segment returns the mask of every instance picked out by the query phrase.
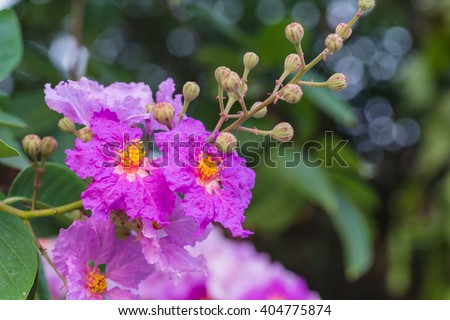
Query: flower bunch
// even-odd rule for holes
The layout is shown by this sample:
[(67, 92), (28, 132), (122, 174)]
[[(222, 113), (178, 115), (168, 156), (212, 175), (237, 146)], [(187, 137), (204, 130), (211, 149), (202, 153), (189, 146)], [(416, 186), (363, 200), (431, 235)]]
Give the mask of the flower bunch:
[[(250, 202), (255, 181), (255, 172), (246, 166), (246, 161), (236, 152), (237, 138), (231, 133), (238, 130), (269, 136), (281, 142), (291, 140), (295, 131), (290, 124), (283, 122), (268, 131), (242, 126), (248, 119), (265, 117), (269, 106), (281, 100), (291, 104), (299, 103), (303, 96), (302, 85), (319, 86), (339, 91), (346, 87), (347, 79), (343, 74), (332, 75), (327, 82), (319, 83), (301, 81), (301, 77), (322, 59), (340, 49), (343, 43), (351, 34), (351, 27), (363, 12), (371, 9), (369, 1), (360, 1), (360, 8), (352, 20), (337, 27), (336, 32), (327, 37), (324, 50), (317, 58), (306, 64), (301, 45), (304, 31), (300, 23), (290, 23), (285, 30), (285, 36), (294, 46), (296, 52), (286, 56), (283, 70), (268, 98), (247, 108), (246, 98), (249, 72), (259, 63), (259, 57), (253, 52), (246, 53), (243, 58), (244, 70), (241, 76), (223, 65), (214, 72), (218, 87), (219, 119), (213, 131), (208, 131), (200, 121), (186, 115), (190, 103), (199, 96), (200, 88), (195, 82), (187, 82), (183, 87), (182, 94), (175, 94), (175, 82), (170, 78), (160, 84), (155, 96), (147, 85), (140, 83), (114, 83), (106, 87), (87, 78), (59, 83), (54, 89), (48, 84), (45, 88), (45, 100), (49, 108), (64, 115), (59, 124), (60, 129), (76, 136), (74, 148), (66, 150), (66, 165), (89, 184), (80, 197), (87, 214), (61, 232), (55, 243), (53, 253), (54, 265), (65, 280), (68, 299), (99, 299), (138, 298), (135, 294), (140, 283), (156, 270), (158, 275), (166, 275), (175, 282), (197, 271), (202, 278), (208, 273), (206, 249), (197, 251), (197, 243), (208, 237), (219, 237), (209, 234), (213, 223), (218, 223), (235, 237), (245, 238), (253, 233), (243, 227), (245, 217), (244, 213)], [(271, 266), (271, 276), (266, 282), (230, 296), (216, 295), (231, 298), (263, 298), (262, 291), (274, 297), (300, 297), (292, 292), (306, 290), (305, 284), (276, 266)], [(256, 263), (254, 269), (266, 269), (270, 263), (247, 248), (243, 250), (247, 262), (265, 260), (262, 264)], [(209, 264), (209, 272), (214, 275), (214, 266)], [(29, 150), (36, 153), (36, 148), (32, 146), (31, 140)], [(231, 120), (231, 124), (222, 129), (225, 123)], [(231, 259), (241, 260), (240, 255)]]

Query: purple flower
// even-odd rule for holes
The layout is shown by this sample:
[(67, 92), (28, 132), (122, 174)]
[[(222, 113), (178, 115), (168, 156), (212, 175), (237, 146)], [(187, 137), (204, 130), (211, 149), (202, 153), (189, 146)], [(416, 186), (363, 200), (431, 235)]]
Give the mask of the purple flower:
[(107, 299), (138, 299), (136, 295), (132, 294), (129, 289), (136, 289), (141, 281), (145, 279), (153, 272), (153, 268), (148, 264), (142, 254), (139, 244), (132, 239), (120, 240), (115, 237), (115, 227), (110, 221), (99, 221), (89, 218), (84, 221), (76, 221), (66, 230), (62, 229), (56, 241), (53, 252), (54, 262), (59, 272), (67, 279), (67, 299), (90, 299), (94, 300)]
[(121, 122), (129, 124), (142, 122), (149, 117), (146, 111), (146, 105), (152, 102), (152, 93), (149, 87), (142, 83), (114, 83), (107, 87), (104, 87), (96, 82), (83, 77), (78, 81), (73, 81), (61, 82), (53, 89), (50, 84), (46, 84), (45, 89), (45, 100), (50, 109), (60, 113), (69, 118), (75, 123), (82, 124), (89, 127), (91, 119), (94, 113), (104, 109), (108, 109), (116, 113)]
[(175, 208), (171, 214), (167, 216), (167, 221), (163, 226), (148, 219), (142, 219), (142, 232), (140, 238), (143, 252), (148, 262), (157, 265), (159, 269), (169, 274), (169, 277), (176, 281), (180, 278), (181, 272), (201, 272), (206, 273), (206, 261), (203, 256), (193, 257), (184, 247), (194, 246), (196, 242), (203, 239), (196, 236), (195, 230), (199, 227), (193, 218), (185, 215), (181, 206), (181, 201), (178, 197)]
[(219, 229), (214, 229), (210, 234), (206, 240), (197, 244), (194, 248), (190, 250), (192, 254), (202, 254), (207, 258), (208, 264), (208, 276), (206, 280), (207, 296), (213, 299), (296, 299), (300, 300), (307, 299), (314, 299), (318, 298), (317, 294), (309, 290), (304, 279), (287, 270), (280, 263), (272, 263), (270, 257), (266, 254), (258, 253), (252, 244), (248, 242), (226, 239), (223, 234)]
[(116, 114), (107, 110), (102, 110), (93, 114), (90, 123), (93, 139), (87, 142), (76, 139), (74, 150), (66, 150), (66, 163), (80, 178), (92, 177), (92, 182), (82, 194), (83, 207), (92, 211), (93, 217), (105, 220), (109, 218), (109, 213), (113, 210), (122, 210), (131, 218), (142, 217), (161, 223), (165, 223), (165, 216), (172, 211), (175, 198), (169, 188), (161, 170), (149, 164), (148, 160), (145, 156), (141, 128), (130, 128), (127, 124), (120, 123)]
[(309, 290), (305, 280), (297, 275), (287, 270), (279, 263), (272, 263), (268, 255), (257, 252), (252, 244), (248, 242), (226, 239), (220, 229), (214, 228), (204, 241), (200, 242), (193, 248), (187, 249), (194, 255), (203, 254), (208, 260), (208, 276), (201, 273), (183, 273), (178, 283), (171, 282), (164, 273), (157, 271), (139, 285), (139, 294), (146, 299), (229, 299), (257, 299), (261, 300), (278, 299), (294, 299), (298, 300), (309, 299), (320, 299), (317, 294)]
[[(45, 100), (50, 109), (60, 113), (69, 118), (74, 122), (89, 127), (93, 114), (103, 109), (107, 109), (116, 113), (121, 123), (132, 124), (141, 123), (145, 125), (149, 133), (153, 130), (167, 130), (167, 128), (154, 120), (151, 113), (147, 113), (146, 107), (154, 102), (151, 89), (145, 83), (125, 83), (117, 82), (105, 87), (96, 82), (83, 77), (78, 81), (74, 81), (70, 80), (61, 82), (53, 89), (50, 84), (46, 84), (45, 89)], [(156, 94), (156, 103), (165, 102), (170, 102), (175, 108), (174, 126), (178, 120), (178, 117), (182, 109), (181, 94), (173, 96), (175, 89), (175, 85), (172, 79), (168, 78), (159, 85), (159, 89)]]
[(149, 300), (204, 300), (209, 299), (207, 295), (206, 280), (205, 274), (196, 272), (191, 272), (183, 273), (179, 281), (175, 283), (169, 278), (168, 278), (166, 273), (157, 271), (139, 285), (139, 293), (140, 299)]
[(239, 157), (235, 151), (229, 154), (222, 154), (210, 144), (204, 143), (210, 135), (205, 129), (202, 123), (196, 120), (189, 118), (169, 132), (155, 133), (155, 141), (164, 156), (157, 161), (166, 176), (169, 186), (173, 191), (184, 195), (182, 206), (185, 214), (194, 218), (199, 225), (199, 233), (203, 232), (211, 222), (219, 222), (235, 236), (247, 237), (251, 232), (243, 229), (242, 224), (245, 218), (243, 214), (251, 199), (251, 190), (254, 186), (255, 172), (245, 166), (245, 160)]

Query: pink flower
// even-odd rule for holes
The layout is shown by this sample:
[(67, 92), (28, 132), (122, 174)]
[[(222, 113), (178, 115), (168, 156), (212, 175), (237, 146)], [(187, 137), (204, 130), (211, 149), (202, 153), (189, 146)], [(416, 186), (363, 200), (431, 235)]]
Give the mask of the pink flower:
[(66, 230), (62, 229), (56, 241), (53, 252), (54, 262), (59, 272), (67, 279), (67, 299), (90, 299), (94, 300), (107, 299), (137, 299), (138, 297), (131, 293), (130, 289), (136, 289), (141, 281), (147, 278), (155, 270), (146, 261), (141, 251), (140, 245), (131, 238), (120, 240), (115, 237), (115, 227), (110, 221), (99, 221), (89, 218), (84, 221), (76, 221)]
[(206, 144), (206, 140), (210, 135), (200, 121), (189, 118), (169, 132), (160, 132), (155, 134), (155, 141), (164, 156), (156, 161), (167, 179), (171, 190), (183, 195), (182, 207), (186, 215), (193, 217), (199, 225), (199, 230), (201, 234), (211, 222), (218, 222), (231, 231), (234, 236), (247, 237), (251, 232), (243, 229), (241, 224), (245, 221), (244, 212), (248, 205), (252, 195), (250, 190), (254, 187), (255, 175), (254, 171), (245, 166), (245, 160), (239, 157), (235, 151), (229, 154), (222, 154), (211, 144)]

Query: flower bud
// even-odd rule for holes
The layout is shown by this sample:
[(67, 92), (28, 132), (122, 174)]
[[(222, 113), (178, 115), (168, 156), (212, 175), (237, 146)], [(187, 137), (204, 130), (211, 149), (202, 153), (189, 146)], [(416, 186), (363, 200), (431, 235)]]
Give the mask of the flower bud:
[(59, 120), (58, 125), (59, 129), (63, 132), (71, 133), (76, 134), (75, 126), (72, 120), (66, 117), (64, 117)]
[[(253, 115), (254, 118), (262, 118), (266, 116), (267, 112), (267, 107), (265, 107), (258, 111), (254, 114)], [(258, 101), (253, 104), (250, 110), (251, 111), (255, 109), (261, 102)]]
[(228, 132), (222, 132), (224, 133), (220, 133), (216, 139), (215, 143), (218, 150), (223, 153), (231, 153), (237, 146), (237, 141), (236, 137), (232, 134)]
[(58, 146), (58, 144), (56, 140), (51, 136), (47, 136), (42, 139), (41, 146), (41, 155), (43, 158), (47, 158), (55, 152)]
[(167, 125), (171, 129), (174, 116), (174, 109), (173, 105), (167, 102), (163, 102), (155, 105), (153, 109), (153, 116), (155, 120), (159, 123), (163, 125)]
[(215, 77), (218, 83), (222, 82), (221, 81), (222, 76), (226, 73), (232, 70), (224, 66), (220, 66), (222, 67), (218, 67), (215, 71)]
[(200, 89), (197, 83), (190, 81), (191, 82), (186, 82), (183, 87), (183, 97), (185, 102), (189, 103), (198, 97), (199, 93), (200, 93)]
[(279, 98), (280, 99), (287, 102), (287, 103), (294, 104), (300, 101), (303, 95), (303, 94), (302, 90), (300, 86), (296, 84), (288, 84), (282, 88), (279, 92), (278, 94)]
[(270, 136), (276, 140), (280, 142), (285, 142), (290, 141), (293, 137), (294, 133), (294, 129), (293, 128), (290, 124), (286, 122), (282, 122), (275, 126), (270, 132)]
[(363, 11), (369, 11), (374, 8), (375, 4), (375, 0), (359, 0), (358, 4), (359, 8)]
[(347, 86), (348, 80), (346, 76), (344, 74), (340, 73), (336, 73), (329, 77), (329, 78), (326, 83), (328, 88), (335, 91), (339, 91), (344, 90)]
[(241, 79), (239, 75), (235, 72), (231, 71), (229, 71), (221, 77), (221, 84), (224, 89), (228, 92), (239, 92), (239, 91), (241, 84)]
[(351, 36), (352, 32), (352, 28), (349, 28), (343, 35), (342, 33), (344, 29), (344, 28), (348, 25), (344, 23), (339, 23), (341, 24), (338, 24), (335, 31), (336, 31), (336, 35), (337, 34), (344, 40), (346, 40)]
[[(239, 101), (239, 94), (236, 92), (227, 92), (229, 99), (230, 100)], [(248, 87), (245, 83), (243, 92), (241, 94), (242, 97), (245, 97), (248, 91)]]
[(85, 127), (78, 130), (77, 133), (78, 138), (82, 140), (83, 142), (87, 142), (91, 140), (92, 138), (92, 132), (89, 127)]
[(27, 155), (28, 155), (33, 159), (37, 159), (38, 154), (40, 153), (41, 147), (41, 140), (37, 135), (31, 134), (26, 136), (25, 136), (22, 141), (22, 145), (23, 149)]
[(285, 71), (289, 72), (289, 74), (295, 73), (301, 70), (303, 66), (302, 65), (300, 56), (297, 54), (290, 54), (285, 58), (284, 67)]
[(246, 52), (243, 58), (243, 63), (245, 68), (249, 70), (253, 69), (258, 63), (259, 62), (259, 58), (257, 54), (253, 52)]
[(331, 52), (336, 52), (340, 50), (343, 46), (343, 41), (342, 37), (335, 33), (333, 34), (329, 34), (326, 39), (325, 41), (325, 45), (327, 49)]
[(300, 43), (302, 39), (304, 34), (304, 30), (301, 24), (296, 22), (295, 22), (286, 26), (285, 31), (285, 35), (288, 40), (295, 45)]

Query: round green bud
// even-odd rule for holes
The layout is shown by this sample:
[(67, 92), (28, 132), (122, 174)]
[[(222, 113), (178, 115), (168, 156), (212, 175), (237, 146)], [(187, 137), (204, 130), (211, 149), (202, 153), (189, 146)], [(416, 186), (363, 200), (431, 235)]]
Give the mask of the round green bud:
[(280, 142), (285, 142), (290, 141), (293, 137), (294, 133), (294, 129), (293, 128), (290, 124), (286, 122), (282, 122), (275, 126), (270, 132), (270, 136), (276, 140)]
[(328, 88), (335, 91), (339, 91), (344, 90), (347, 86), (348, 80), (346, 76), (344, 74), (340, 73), (336, 73), (329, 77), (329, 78), (326, 83)]
[(297, 54), (290, 54), (285, 58), (284, 67), (285, 71), (286, 71), (290, 74), (299, 72), (302, 68), (303, 67), (302, 64), (300, 56)]
[(285, 31), (285, 35), (288, 40), (295, 45), (300, 43), (304, 35), (304, 30), (301, 24), (296, 22), (294, 22), (286, 26)]
[(340, 50), (343, 46), (343, 38), (337, 34), (335, 33), (328, 35), (325, 40), (325, 46), (331, 53), (336, 52)]
[(215, 143), (218, 150), (223, 153), (231, 153), (237, 146), (237, 141), (236, 137), (232, 134), (228, 132), (222, 132), (224, 133), (220, 133), (216, 139)]
[(37, 159), (38, 154), (40, 153), (41, 147), (41, 140), (37, 135), (31, 134), (26, 136), (25, 136), (22, 141), (22, 145), (23, 149), (27, 155), (28, 155), (33, 159)]
[(161, 124), (170, 127), (172, 126), (172, 124), (174, 116), (174, 109), (173, 105), (167, 102), (163, 102), (155, 105), (153, 109), (153, 116), (156, 121)]
[(77, 133), (78, 138), (82, 140), (83, 142), (87, 142), (91, 140), (93, 135), (92, 132), (89, 127), (85, 127), (78, 130)]
[(76, 134), (76, 131), (75, 126), (72, 120), (66, 117), (64, 117), (60, 119), (58, 123), (58, 127), (62, 132), (73, 133), (71, 134)]
[(359, 8), (363, 11), (369, 11), (373, 9), (375, 5), (375, 0), (359, 0), (358, 4)]
[(343, 23), (339, 23), (341, 24), (338, 24), (335, 31), (336, 31), (336, 35), (337, 34), (344, 40), (346, 40), (351, 36), (352, 32), (352, 28), (349, 28), (343, 35), (343, 31), (347, 25), (348, 24)]
[[(261, 118), (265, 117), (268, 111), (267, 107), (265, 107), (258, 111), (254, 114), (253, 115), (254, 118)], [(253, 104), (250, 110), (251, 111), (255, 109), (261, 102), (258, 101)]]
[(221, 78), (221, 86), (228, 92), (234, 92), (238, 93), (240, 89), (241, 83), (241, 79), (239, 75), (235, 72), (231, 71), (226, 72)]
[(230, 71), (232, 71), (227, 67), (223, 66), (219, 66), (215, 71), (215, 75), (214, 73), (216, 79), (218, 83), (221, 83), (221, 79), (224, 74)]
[(296, 84), (288, 84), (282, 88), (279, 92), (278, 95), (279, 99), (280, 99), (287, 102), (287, 103), (294, 104), (300, 101), (303, 95), (303, 92), (300, 86)]
[(48, 137), (44, 137), (41, 142), (41, 155), (43, 158), (47, 158), (55, 152), (58, 146), (58, 144), (54, 137), (50, 136), (46, 136)]
[(257, 54), (253, 52), (248, 52), (244, 54), (243, 61), (244, 67), (249, 70), (253, 69), (258, 63), (259, 62), (259, 58)]
[(200, 92), (200, 88), (197, 83), (190, 81), (191, 82), (186, 82), (183, 87), (183, 95), (184, 101), (188, 102), (188, 103), (192, 101), (198, 97)]

